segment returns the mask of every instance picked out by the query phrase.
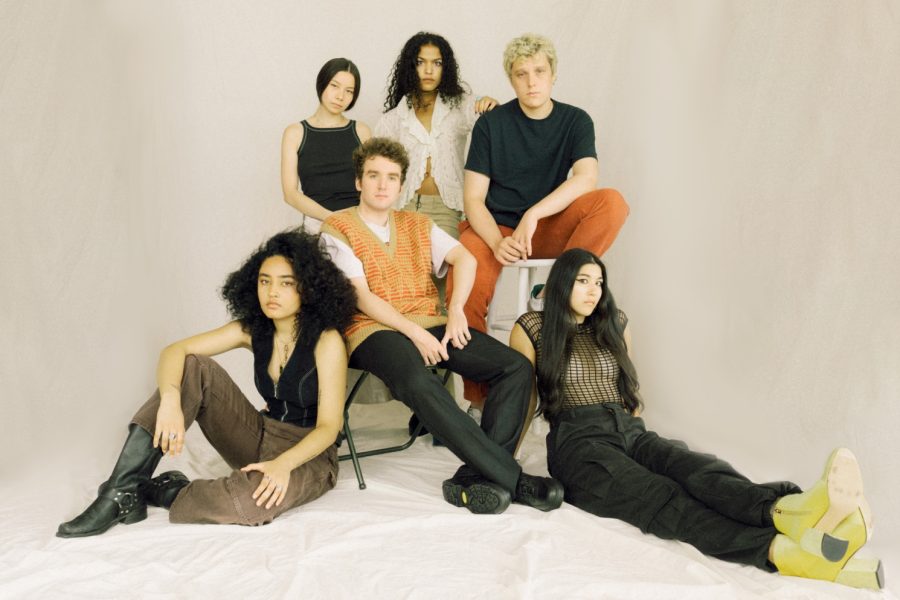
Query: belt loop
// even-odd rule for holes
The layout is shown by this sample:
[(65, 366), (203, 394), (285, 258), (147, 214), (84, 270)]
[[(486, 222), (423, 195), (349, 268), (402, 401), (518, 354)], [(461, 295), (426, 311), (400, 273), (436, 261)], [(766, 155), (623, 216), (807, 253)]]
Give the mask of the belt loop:
[(604, 403), (604, 407), (610, 414), (613, 418), (616, 424), (616, 429), (619, 433), (623, 433), (625, 430), (625, 426), (622, 411), (618, 410), (616, 406), (609, 403)]

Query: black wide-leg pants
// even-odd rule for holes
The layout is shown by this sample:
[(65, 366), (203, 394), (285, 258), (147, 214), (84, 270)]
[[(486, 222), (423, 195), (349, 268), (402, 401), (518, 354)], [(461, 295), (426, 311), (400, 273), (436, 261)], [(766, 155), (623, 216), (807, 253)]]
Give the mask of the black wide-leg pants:
[(768, 561), (768, 550), (775, 533), (770, 513), (771, 506), (780, 496), (801, 491), (795, 484), (788, 482), (755, 484), (735, 471), (728, 463), (713, 456), (692, 451), (681, 441), (669, 440), (647, 431), (641, 418), (632, 416), (620, 404), (606, 403), (564, 410), (554, 419), (547, 437), (548, 467), (551, 474), (564, 484), (566, 501), (595, 515), (623, 520), (663, 539), (675, 539), (689, 543), (705, 554), (728, 561), (751, 565), (770, 571), (775, 569)]
[[(385, 383), (394, 397), (408, 406), (429, 431), (439, 439), (472, 470), (514, 493), (521, 469), (513, 456), (526, 417), (533, 378), (532, 365), (525, 357), (485, 334), (470, 329), (472, 338), (463, 349), (457, 349), (448, 344), (448, 360), (439, 362), (437, 367), (449, 369), (473, 381), (486, 383), (490, 389), (484, 405), (481, 427), (460, 409), (437, 375), (428, 368), (411, 340), (395, 330), (374, 332), (352, 352), (349, 367), (369, 371)], [(442, 324), (427, 330), (439, 340), (444, 336), (445, 328)]]

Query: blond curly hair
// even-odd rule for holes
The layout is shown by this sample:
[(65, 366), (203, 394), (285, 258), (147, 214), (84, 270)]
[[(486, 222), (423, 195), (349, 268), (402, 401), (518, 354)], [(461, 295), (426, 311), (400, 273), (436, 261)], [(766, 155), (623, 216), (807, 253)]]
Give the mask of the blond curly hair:
[(510, 41), (506, 46), (503, 57), (503, 65), (507, 76), (511, 76), (512, 67), (517, 59), (532, 57), (539, 53), (543, 53), (547, 58), (551, 67), (551, 71), (555, 76), (557, 61), (556, 51), (552, 42), (547, 38), (538, 34), (530, 33), (526, 33)]

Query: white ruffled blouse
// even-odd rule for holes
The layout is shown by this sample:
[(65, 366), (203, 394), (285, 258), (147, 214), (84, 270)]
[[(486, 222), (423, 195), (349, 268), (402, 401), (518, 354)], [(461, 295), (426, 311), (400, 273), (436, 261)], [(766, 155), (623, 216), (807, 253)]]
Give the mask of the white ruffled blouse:
[(408, 203), (423, 182), (428, 156), (432, 158), (432, 173), (444, 204), (455, 210), (463, 211), (463, 171), (467, 141), (475, 122), (479, 116), (474, 110), (475, 98), (472, 94), (466, 94), (457, 108), (452, 108), (439, 95), (435, 105), (430, 134), (415, 115), (414, 109), (408, 106), (406, 96), (392, 109), (382, 116), (375, 128), (374, 135), (393, 138), (401, 143), (409, 153), (410, 163), (407, 178), (395, 207), (400, 210)]

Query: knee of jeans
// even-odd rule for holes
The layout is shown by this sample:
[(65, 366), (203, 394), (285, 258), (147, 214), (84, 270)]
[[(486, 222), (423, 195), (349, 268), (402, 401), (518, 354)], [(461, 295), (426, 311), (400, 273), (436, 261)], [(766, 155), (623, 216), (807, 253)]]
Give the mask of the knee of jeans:
[(193, 354), (186, 354), (184, 362), (184, 370), (185, 374), (202, 370), (204, 368), (209, 368), (210, 365), (214, 365), (216, 363), (210, 358), (205, 356)]
[(202, 363), (202, 359), (206, 357), (204, 357), (193, 354), (186, 354), (184, 361), (184, 370), (186, 371), (198, 368)]
[(262, 480), (263, 474), (257, 471), (246, 473), (239, 470), (234, 470), (225, 483), (236, 511), (237, 524), (248, 526), (258, 526), (268, 524), (275, 518), (275, 508), (274, 503), (271, 509), (266, 509), (266, 503), (256, 507), (257, 500), (252, 497)]
[(189, 374), (205, 376), (204, 381), (208, 381), (211, 378), (222, 375), (225, 371), (215, 360), (209, 357), (195, 354), (189, 354), (185, 356), (184, 369), (184, 377)]

